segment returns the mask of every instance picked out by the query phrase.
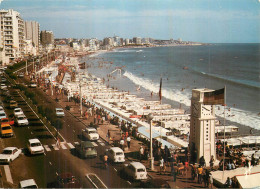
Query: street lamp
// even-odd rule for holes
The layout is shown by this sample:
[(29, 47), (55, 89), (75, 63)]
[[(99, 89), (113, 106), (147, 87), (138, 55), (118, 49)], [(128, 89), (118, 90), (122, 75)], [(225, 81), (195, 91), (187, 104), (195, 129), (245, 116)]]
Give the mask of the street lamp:
[(150, 169), (153, 170), (154, 170), (154, 160), (153, 155), (152, 140), (152, 122), (153, 116), (150, 112), (148, 115), (148, 121), (150, 124)]
[(26, 70), (25, 74), (28, 75), (27, 65), (28, 63), (27, 62), (28, 60), (26, 58)]
[(82, 118), (82, 93), (81, 89), (82, 85), (80, 80), (79, 86), (80, 88), (80, 118)]

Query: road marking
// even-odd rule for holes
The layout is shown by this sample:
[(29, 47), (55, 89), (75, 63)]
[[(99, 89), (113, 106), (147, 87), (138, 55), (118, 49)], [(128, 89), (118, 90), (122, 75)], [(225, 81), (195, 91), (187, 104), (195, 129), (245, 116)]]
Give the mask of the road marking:
[(51, 150), (48, 145), (44, 145), (45, 150), (47, 151), (51, 151)]
[(114, 168), (114, 169), (117, 173), (117, 169)]
[(101, 144), (100, 142), (101, 146), (105, 146), (105, 143), (101, 142)]
[(52, 146), (54, 149), (55, 150), (59, 150), (59, 148), (55, 145), (57, 144), (52, 144)]
[(67, 149), (67, 148), (64, 143), (61, 143), (60, 145), (62, 149)]
[(10, 170), (9, 165), (4, 165), (4, 169), (6, 177), (6, 180), (11, 183), (13, 184), (13, 180), (11, 175), (11, 171)]
[(131, 182), (127, 181), (127, 184), (128, 182), (131, 186)]
[(72, 149), (76, 148), (70, 143), (67, 143), (68, 146)]
[(79, 145), (79, 142), (73, 142), (77, 145)]
[(91, 142), (94, 146), (98, 146), (95, 142)]
[(51, 164), (53, 163), (49, 162), (50, 165), (53, 165)]

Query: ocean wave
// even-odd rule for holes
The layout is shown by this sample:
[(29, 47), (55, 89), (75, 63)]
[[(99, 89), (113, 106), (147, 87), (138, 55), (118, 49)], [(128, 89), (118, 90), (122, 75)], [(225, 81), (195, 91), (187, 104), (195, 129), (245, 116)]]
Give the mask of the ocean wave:
[(238, 84), (243, 85), (248, 87), (252, 87), (260, 89), (260, 83), (255, 81), (244, 80), (240, 79), (235, 79), (221, 75), (217, 74), (212, 74), (200, 71), (198, 71), (194, 69), (190, 69), (191, 71), (204, 75), (218, 79), (224, 80), (227, 81)]
[[(229, 108), (227, 105), (226, 116), (226, 120), (227, 120), (240, 124), (251, 127), (256, 129), (260, 129), (260, 118), (256, 113), (239, 109), (237, 108)], [(166, 89), (162, 88), (162, 96), (167, 99), (183, 104), (186, 106), (190, 107), (191, 103), (191, 90), (188, 94), (188, 92), (181, 91), (178, 89)], [(122, 75), (124, 75), (134, 83), (137, 85), (142, 87), (152, 92), (152, 91), (155, 92), (159, 91), (159, 85), (160, 87), (159, 80), (157, 84), (146, 78), (141, 78), (127, 71)], [(216, 116), (220, 117), (220, 119), (224, 119), (224, 115), (223, 113), (224, 111), (222, 106), (220, 106), (219, 105), (220, 109), (219, 111), (218, 107), (215, 107)]]

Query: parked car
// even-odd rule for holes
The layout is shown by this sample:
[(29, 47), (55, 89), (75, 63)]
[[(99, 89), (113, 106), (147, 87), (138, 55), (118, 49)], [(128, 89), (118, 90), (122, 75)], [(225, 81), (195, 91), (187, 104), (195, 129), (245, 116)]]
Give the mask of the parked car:
[(9, 123), (7, 124), (1, 124), (1, 136), (4, 137), (9, 137), (13, 136), (13, 130)]
[(58, 186), (56, 187), (61, 188), (81, 188), (81, 186), (79, 182), (76, 178), (75, 176), (74, 176), (70, 173), (61, 173), (61, 174), (57, 176), (57, 184)]
[(28, 119), (27, 119), (25, 115), (18, 115), (16, 119), (17, 125), (20, 126), (25, 126), (29, 125)]
[(126, 175), (134, 179), (135, 180), (146, 180), (147, 178), (147, 172), (145, 167), (142, 163), (138, 162), (132, 162), (128, 164), (125, 164), (123, 170)]
[(30, 84), (31, 89), (32, 88), (36, 88), (37, 86), (37, 84), (33, 82), (31, 83)]
[(1, 89), (4, 90), (2, 89), (7, 89), (7, 86), (6, 85), (2, 83), (0, 86)]
[(125, 162), (125, 157), (124, 153), (122, 149), (118, 147), (111, 147), (111, 148), (107, 150), (107, 154), (110, 161), (115, 162)]
[(16, 159), (17, 158), (18, 158), (21, 153), (21, 149), (19, 149), (16, 147), (7, 147), (6, 149), (5, 147), (0, 155), (0, 163), (9, 163)]
[(64, 117), (65, 116), (64, 112), (62, 108), (56, 108), (56, 116), (59, 117)]
[(0, 106), (0, 111), (4, 111), (4, 110), (3, 106)]
[(87, 127), (85, 128), (87, 129), (83, 130), (82, 135), (87, 139), (92, 141), (94, 140), (98, 140), (99, 138), (99, 134), (98, 134), (96, 129), (91, 127)]
[(19, 186), (19, 188), (38, 188), (38, 187), (34, 179), (30, 179), (26, 180), (20, 181)]
[(34, 138), (36, 139), (29, 139), (27, 146), (30, 153), (30, 154), (34, 155), (35, 154), (42, 154), (44, 153), (44, 149), (41, 143), (38, 139)]
[(24, 73), (19, 73), (18, 76), (19, 78), (23, 78), (24, 77)]
[(1, 80), (1, 82), (6, 82), (7, 81), (5, 77), (2, 77)]
[(21, 108), (15, 108), (14, 111), (14, 116), (17, 117), (19, 116), (17, 115), (24, 115), (24, 114)]
[(11, 99), (9, 107), (12, 108), (17, 108), (18, 107), (18, 103), (16, 101), (12, 100)]
[(7, 117), (4, 111), (0, 111), (0, 119), (4, 118), (8, 118)]
[(80, 141), (82, 142), (78, 145), (76, 145), (75, 149), (78, 155), (82, 158), (97, 157), (97, 151), (94, 146), (90, 141)]
[(3, 118), (1, 120), (1, 124), (10, 124), (11, 126), (14, 125), (14, 120), (13, 119)]

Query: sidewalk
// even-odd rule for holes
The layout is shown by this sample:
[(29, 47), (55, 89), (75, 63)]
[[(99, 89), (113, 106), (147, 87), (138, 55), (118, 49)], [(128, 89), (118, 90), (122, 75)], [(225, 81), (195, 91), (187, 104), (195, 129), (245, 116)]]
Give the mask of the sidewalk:
[[(165, 174), (159, 174), (159, 170), (160, 170), (158, 161), (154, 161), (154, 171), (150, 171), (150, 164), (149, 160), (142, 160), (142, 163), (146, 166), (148, 173), (149, 177), (153, 178), (162, 179), (168, 182), (172, 189), (173, 188), (203, 188), (205, 184), (198, 184), (196, 178), (193, 182), (191, 179), (191, 169), (188, 170), (185, 175), (177, 175), (177, 177), (176, 182), (173, 182), (173, 176), (169, 173), (172, 173), (169, 171), (171, 171), (169, 166), (166, 167), (166, 171)], [(71, 107), (71, 109), (67, 112), (70, 112), (73, 116), (77, 118), (87, 126), (92, 122), (93, 122), (94, 118), (93, 116), (88, 118), (87, 120), (80, 117), (80, 107), (78, 103), (75, 104), (74, 102), (68, 102), (67, 98), (64, 94), (62, 99), (62, 95), (58, 95), (58, 100), (59, 98), (58, 105), (59, 103), (64, 110), (67, 105)], [(112, 144), (112, 143), (108, 138), (107, 136), (108, 130), (115, 133), (115, 134), (120, 135), (121, 131), (121, 129), (117, 126), (104, 121), (104, 123), (99, 125), (97, 129), (98, 132), (101, 138), (107, 142), (108, 144)], [(126, 146), (125, 149), (125, 157), (131, 161), (137, 161), (139, 162), (138, 156), (139, 150), (141, 145), (145, 146), (143, 143), (131, 137), (131, 145), (129, 150)], [(86, 107), (82, 106), (82, 112), (84, 112), (88, 109)], [(49, 90), (49, 96), (53, 99), (57, 98), (55, 97), (57, 96), (51, 96), (50, 92)]]

